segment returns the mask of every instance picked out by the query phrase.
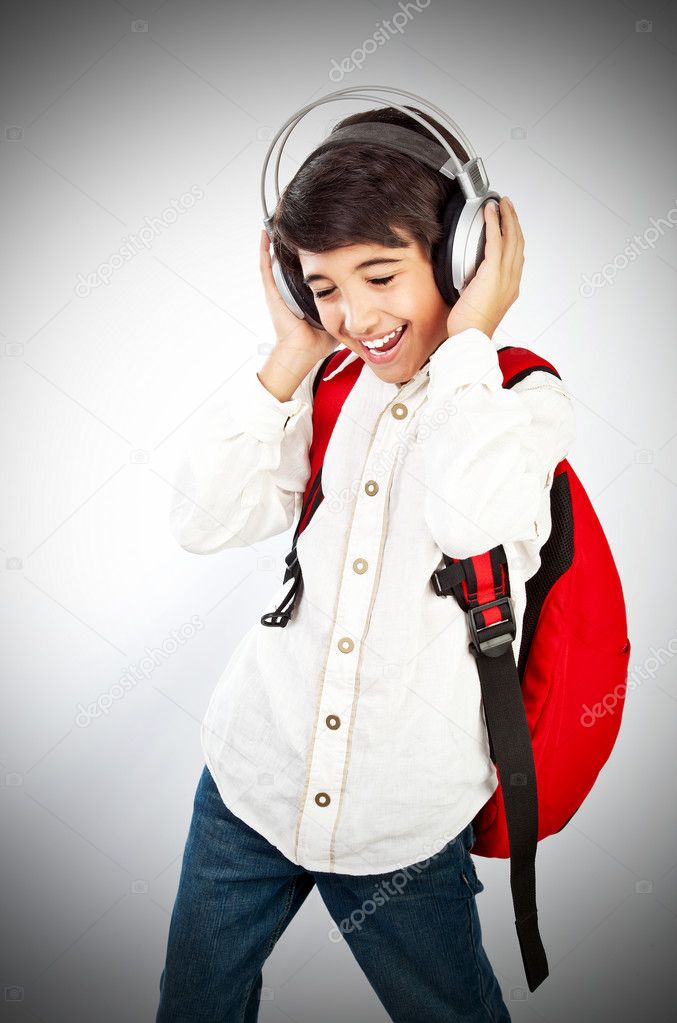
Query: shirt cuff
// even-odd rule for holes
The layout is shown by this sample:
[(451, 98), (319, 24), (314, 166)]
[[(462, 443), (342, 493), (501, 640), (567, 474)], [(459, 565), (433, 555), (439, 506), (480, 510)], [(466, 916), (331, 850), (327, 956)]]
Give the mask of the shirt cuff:
[(430, 356), (430, 368), (429, 395), (431, 399), (439, 392), (446, 394), (451, 393), (467, 385), (483, 383), (490, 387), (503, 387), (503, 376), (499, 364), (497, 350), (492, 340), (478, 328), (470, 327), (446, 339)]
[(286, 401), (279, 401), (261, 382), (256, 371), (249, 370), (237, 380), (229, 394), (228, 411), (234, 422), (245, 432), (264, 442), (280, 440), (288, 421), (296, 418), (309, 407), (307, 402), (300, 398), (292, 398)]

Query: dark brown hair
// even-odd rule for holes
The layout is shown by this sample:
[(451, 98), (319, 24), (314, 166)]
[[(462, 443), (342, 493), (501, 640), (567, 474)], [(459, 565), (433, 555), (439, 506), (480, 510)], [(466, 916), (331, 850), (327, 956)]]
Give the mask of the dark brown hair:
[[(441, 214), (451, 194), (459, 190), (458, 183), (412, 158), (375, 145), (356, 142), (323, 147), (321, 143), (283, 190), (275, 212), (272, 233), (275, 256), (299, 289), (305, 288), (297, 250), (320, 252), (358, 243), (374, 243), (394, 248), (405, 247), (409, 242), (394, 232), (401, 230), (419, 243), (430, 260), (441, 237)], [(434, 140), (433, 136), (417, 121), (393, 107), (384, 107), (353, 114), (340, 121), (330, 134), (342, 127), (369, 121), (387, 122), (404, 126)], [(451, 133), (428, 114), (415, 107), (406, 107), (419, 114), (442, 134), (462, 161), (467, 161), (468, 155)]]

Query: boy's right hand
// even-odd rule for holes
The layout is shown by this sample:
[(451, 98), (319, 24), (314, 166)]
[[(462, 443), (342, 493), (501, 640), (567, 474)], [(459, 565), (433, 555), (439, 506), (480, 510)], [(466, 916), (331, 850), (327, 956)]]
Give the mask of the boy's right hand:
[(292, 351), (298, 356), (307, 353), (309, 368), (336, 350), (339, 344), (334, 337), (324, 330), (315, 329), (306, 319), (301, 320), (288, 308), (278, 289), (273, 275), (270, 248), (271, 243), (266, 230), (262, 228), (260, 240), (260, 269), (268, 307), (277, 339), (276, 348)]

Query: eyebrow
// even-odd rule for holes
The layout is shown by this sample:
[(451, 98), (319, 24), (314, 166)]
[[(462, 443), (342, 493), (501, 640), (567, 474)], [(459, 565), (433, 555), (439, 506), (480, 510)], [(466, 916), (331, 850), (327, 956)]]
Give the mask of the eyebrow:
[[(383, 257), (376, 257), (363, 261), (354, 267), (355, 271), (377, 264), (394, 263), (399, 263), (403, 260)], [(325, 275), (316, 273), (304, 277), (303, 281), (305, 284), (309, 284), (314, 281), (323, 279), (330, 280), (330, 278)]]

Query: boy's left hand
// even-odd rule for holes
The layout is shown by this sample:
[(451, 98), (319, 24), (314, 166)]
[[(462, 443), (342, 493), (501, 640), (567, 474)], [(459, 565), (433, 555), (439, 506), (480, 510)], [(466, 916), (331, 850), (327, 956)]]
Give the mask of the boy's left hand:
[(448, 338), (469, 327), (477, 327), (490, 338), (508, 310), (518, 296), (524, 260), (524, 239), (517, 215), (506, 195), (500, 199), (500, 224), (498, 210), (493, 200), (485, 205), (486, 237), (484, 258), (472, 279), (452, 308), (447, 321), (447, 332)]

